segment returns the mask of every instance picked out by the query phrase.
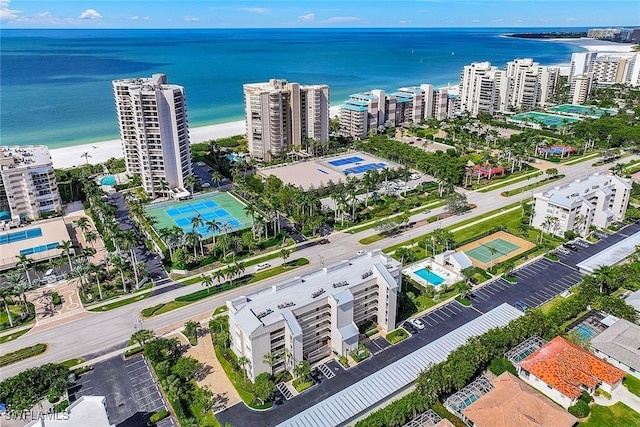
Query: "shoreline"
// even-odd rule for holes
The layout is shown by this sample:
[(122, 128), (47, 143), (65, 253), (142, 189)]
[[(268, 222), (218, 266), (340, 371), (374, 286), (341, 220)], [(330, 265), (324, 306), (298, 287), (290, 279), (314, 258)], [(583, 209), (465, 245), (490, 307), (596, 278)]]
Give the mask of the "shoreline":
[[(50, 149), (54, 167), (61, 169), (79, 166), (87, 162), (81, 155), (85, 153), (89, 153), (88, 163), (93, 164), (103, 163), (111, 158), (122, 158), (123, 154), (120, 139), (88, 143), (60, 148)], [(236, 121), (190, 128), (189, 130), (190, 144), (196, 144), (210, 140), (229, 137), (246, 133), (246, 124), (244, 120)], [(539, 41), (568, 43), (580, 47), (588, 51), (608, 53), (634, 53), (632, 44), (624, 44), (587, 38), (569, 39), (557, 38), (559, 39), (538, 39)], [(561, 74), (568, 74), (571, 62), (565, 62), (560, 64), (552, 65), (561, 69)], [(338, 116), (339, 106), (331, 106), (330, 111), (330, 117)]]

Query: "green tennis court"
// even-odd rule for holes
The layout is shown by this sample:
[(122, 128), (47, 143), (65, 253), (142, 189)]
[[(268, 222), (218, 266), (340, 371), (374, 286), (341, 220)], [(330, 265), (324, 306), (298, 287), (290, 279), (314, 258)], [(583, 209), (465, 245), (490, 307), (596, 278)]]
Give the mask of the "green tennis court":
[(244, 212), (244, 205), (231, 195), (223, 192), (215, 192), (183, 201), (174, 201), (146, 207), (147, 214), (156, 219), (158, 223), (153, 227), (158, 230), (175, 226), (181, 227), (185, 233), (193, 230), (191, 219), (197, 216), (205, 223), (209, 221), (216, 221), (222, 229), (213, 232), (208, 230), (208, 226), (203, 224), (195, 230), (205, 237), (209, 237), (213, 234), (220, 234), (225, 233), (221, 226), (228, 225), (233, 232), (251, 227), (252, 221)]
[(510, 120), (540, 123), (548, 127), (562, 127), (566, 125), (575, 123), (581, 120), (576, 118), (570, 117), (531, 111), (527, 112), (513, 115)]
[[(465, 251), (466, 254), (482, 263), (489, 263), (492, 259), (495, 260), (503, 256), (520, 249), (520, 247), (501, 238), (498, 238), (483, 244), (475, 248)], [(492, 249), (496, 251), (492, 255)]]
[(615, 109), (600, 108), (592, 106), (577, 105), (569, 104), (563, 104), (561, 105), (555, 106), (548, 109), (550, 111), (589, 117), (599, 117), (605, 114), (612, 115), (617, 114)]

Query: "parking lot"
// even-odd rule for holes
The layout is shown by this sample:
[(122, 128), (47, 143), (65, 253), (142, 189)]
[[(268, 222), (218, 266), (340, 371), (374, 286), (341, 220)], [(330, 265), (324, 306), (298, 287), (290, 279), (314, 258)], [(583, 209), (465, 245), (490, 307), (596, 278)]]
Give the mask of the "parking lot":
[[(77, 380), (74, 386), (69, 389), (69, 400), (72, 402), (83, 396), (88, 395), (106, 396), (107, 409), (110, 422), (119, 427), (134, 427), (146, 425), (148, 419), (151, 414), (167, 407), (145, 359), (139, 356), (124, 360), (120, 355), (93, 365), (93, 370), (81, 375)], [(178, 424), (170, 417), (157, 423), (157, 427), (170, 427)]]

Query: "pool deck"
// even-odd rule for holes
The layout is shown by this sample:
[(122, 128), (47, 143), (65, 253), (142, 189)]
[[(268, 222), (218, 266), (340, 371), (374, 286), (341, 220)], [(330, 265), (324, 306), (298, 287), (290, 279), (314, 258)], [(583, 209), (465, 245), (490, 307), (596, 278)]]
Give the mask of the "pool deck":
[[(28, 226), (4, 230), (0, 234), (10, 234), (16, 232), (25, 232), (29, 230), (40, 228), (42, 231), (42, 236), (27, 239), (11, 243), (0, 245), (0, 270), (8, 269), (16, 265), (17, 258), (22, 250), (71, 239), (64, 221), (62, 217), (54, 218), (35, 222)], [(60, 249), (51, 249), (38, 253), (29, 255), (28, 258), (38, 261), (60, 256), (62, 252)]]
[[(452, 270), (434, 262), (430, 259), (427, 259), (412, 265), (409, 267), (402, 270), (402, 274), (406, 275), (421, 285), (425, 287), (429, 285), (433, 286), (437, 291), (444, 283), (448, 286), (458, 282), (464, 278)], [(426, 267), (429, 266), (431, 272), (441, 277), (445, 281), (439, 285), (434, 285), (416, 274), (415, 272)]]

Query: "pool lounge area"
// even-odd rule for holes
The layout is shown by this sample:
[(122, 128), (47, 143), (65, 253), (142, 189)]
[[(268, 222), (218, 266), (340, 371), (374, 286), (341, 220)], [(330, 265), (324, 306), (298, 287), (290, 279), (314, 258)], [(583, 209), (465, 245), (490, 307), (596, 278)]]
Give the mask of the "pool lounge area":
[(460, 281), (463, 277), (451, 270), (436, 263), (433, 260), (429, 259), (420, 262), (404, 269), (402, 273), (424, 287), (431, 285), (438, 291), (443, 285), (449, 286)]

